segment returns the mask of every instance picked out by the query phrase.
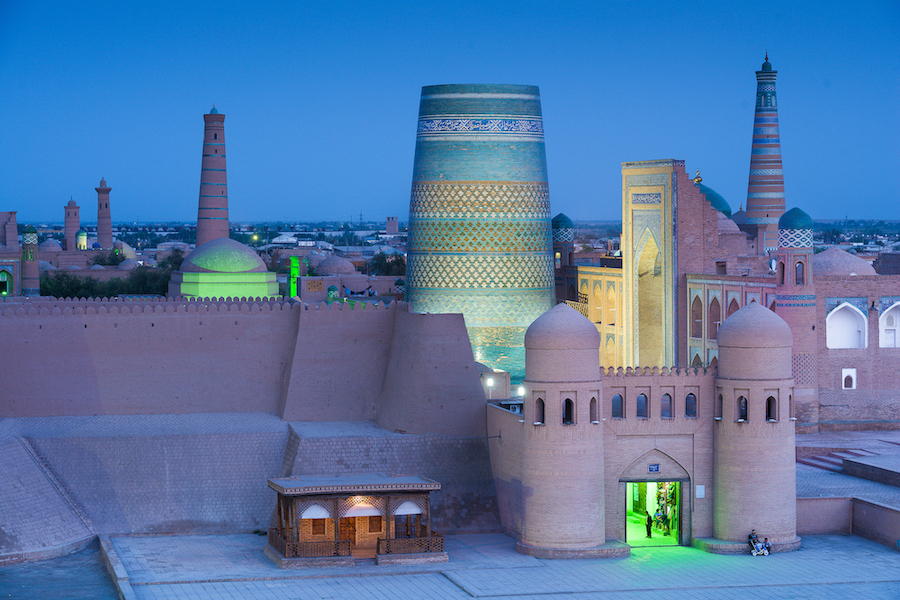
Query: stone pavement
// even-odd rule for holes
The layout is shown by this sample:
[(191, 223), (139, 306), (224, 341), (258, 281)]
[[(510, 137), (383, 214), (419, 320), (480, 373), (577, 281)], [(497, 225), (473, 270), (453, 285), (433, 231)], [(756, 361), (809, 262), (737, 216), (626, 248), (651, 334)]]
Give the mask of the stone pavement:
[(900, 487), (893, 486), (850, 476), (842, 473), (837, 473), (797, 463), (796, 469), (797, 479), (797, 498), (837, 497), (853, 497), (900, 509)]
[(473, 597), (556, 600), (564, 598), (661, 599), (725, 598), (744, 593), (768, 598), (863, 597), (867, 599), (900, 599), (900, 552), (857, 537), (832, 535), (804, 537), (802, 550), (765, 557), (714, 555), (691, 547), (635, 548), (628, 559), (543, 560), (516, 554), (514, 540), (501, 534), (448, 535), (445, 542), (451, 562), (437, 565), (331, 567), (280, 571), (262, 555), (265, 538), (247, 534), (221, 535), (115, 537), (112, 541), (128, 573), (135, 598), (164, 600), (187, 598), (269, 599), (306, 600), (332, 598), (403, 599), (464, 599)]

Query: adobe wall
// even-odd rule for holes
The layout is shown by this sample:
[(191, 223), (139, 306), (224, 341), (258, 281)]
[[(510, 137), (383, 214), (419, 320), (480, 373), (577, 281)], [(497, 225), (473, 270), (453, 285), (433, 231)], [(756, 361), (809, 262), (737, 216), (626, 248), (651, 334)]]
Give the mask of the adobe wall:
[(0, 353), (5, 371), (16, 376), (6, 377), (0, 389), (0, 416), (20, 417), (28, 416), (228, 412), (259, 412), (276, 413), (295, 338), (284, 333), (295, 330), (301, 306), (277, 302), (193, 302), (173, 300), (145, 303), (112, 302), (100, 300), (47, 300), (4, 309), (0, 305)]
[[(312, 424), (292, 423), (282, 473), (289, 475), (327, 475), (374, 472), (419, 475), (433, 479), (441, 483), (441, 491), (431, 493), (434, 529), (443, 534), (500, 531), (500, 524), (486, 441), (483, 436), (467, 437), (432, 434), (418, 435), (398, 434), (365, 423), (328, 423)], [(274, 495), (268, 510), (270, 515), (275, 506)]]
[(523, 531), (523, 517), (525, 513), (524, 498), (530, 494), (530, 490), (523, 488), (522, 477), (522, 454), (524, 438), (524, 424), (520, 422), (522, 416), (490, 403), (487, 407), (487, 437), (491, 467), (500, 521), (506, 534), (517, 539), (521, 538)]
[(852, 498), (828, 497), (820, 498), (797, 498), (797, 534), (801, 537), (805, 535), (841, 534), (851, 534)]
[[(897, 375), (900, 371), (900, 348), (883, 348), (879, 346), (879, 304), (881, 297), (900, 297), (900, 276), (896, 275), (849, 277), (815, 276), (817, 303), (816, 323), (818, 356), (819, 422), (820, 430), (900, 429), (900, 396), (897, 392), (898, 382)], [(867, 308), (868, 347), (856, 349), (827, 349), (826, 322), (827, 313), (826, 298), (865, 298)], [(856, 390), (842, 390), (842, 368), (856, 368)]]
[(852, 534), (872, 540), (892, 548), (897, 548), (900, 541), (900, 512), (895, 508), (855, 498), (852, 502)]
[[(181, 415), (74, 417), (15, 420), (21, 436), (31, 444), (39, 461), (59, 482), (72, 502), (86, 515), (94, 534), (172, 532), (247, 531), (266, 529), (276, 494), (266, 486), (266, 479), (280, 473), (289, 427), (275, 416), (260, 414), (206, 414), (201, 415)], [(41, 495), (37, 506), (44, 506), (46, 493)]]

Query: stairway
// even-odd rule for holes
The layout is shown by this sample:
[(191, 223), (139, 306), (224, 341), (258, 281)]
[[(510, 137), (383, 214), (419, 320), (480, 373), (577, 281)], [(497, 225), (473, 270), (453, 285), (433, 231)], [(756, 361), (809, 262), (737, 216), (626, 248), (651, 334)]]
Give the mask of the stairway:
[(837, 449), (824, 455), (797, 456), (796, 462), (802, 464), (834, 472), (842, 472), (844, 458), (849, 458), (869, 456), (874, 456), (878, 454), (867, 450), (857, 449)]

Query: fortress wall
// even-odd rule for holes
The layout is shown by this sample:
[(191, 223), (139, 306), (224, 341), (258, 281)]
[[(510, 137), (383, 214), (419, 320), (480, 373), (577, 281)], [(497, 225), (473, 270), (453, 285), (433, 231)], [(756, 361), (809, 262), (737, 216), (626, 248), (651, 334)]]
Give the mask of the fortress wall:
[(0, 416), (27, 416), (228, 412), (276, 412), (295, 339), (294, 332), (301, 307), (287, 303), (186, 302), (173, 300), (149, 303), (71, 301), (43, 302), (0, 309), (0, 347), (5, 375), (0, 391)]
[[(501, 530), (486, 440), (482, 437), (459, 437), (433, 434), (421, 435), (392, 434), (382, 430), (380, 435), (360, 435), (350, 431), (336, 437), (314, 437), (305, 429), (297, 432), (299, 437), (292, 475), (326, 475), (373, 472), (420, 475), (439, 481), (442, 490), (431, 494), (433, 513), (433, 528), (440, 533), (469, 533)], [(274, 496), (268, 510), (274, 509)]]
[(490, 403), (487, 407), (487, 431), (491, 465), (496, 493), (498, 509), (505, 532), (509, 535), (518, 539), (523, 534), (523, 519), (525, 512), (525, 498), (532, 492), (523, 488), (523, 463), (522, 454), (525, 435), (524, 430), (525, 424), (519, 422), (523, 416), (512, 412)]
[(385, 429), (416, 433), (439, 433), (458, 436), (483, 436), (485, 424), (485, 398), (463, 317), (459, 314), (421, 314), (404, 311), (397, 312), (397, 319), (391, 342), (391, 349), (384, 377), (384, 387), (375, 417), (378, 424)]
[(292, 331), (296, 331), (296, 348), (292, 350), (288, 383), (279, 409), (285, 421), (372, 421), (375, 417), (376, 405), (380, 399), (391, 346), (396, 315), (407, 310), (405, 306), (357, 302), (354, 306), (342, 303), (303, 304), (293, 330), (283, 330), (280, 335), (294, 339)]
[(44, 559), (67, 554), (93, 538), (93, 533), (55, 486), (54, 482), (34, 459), (26, 442), (5, 431), (0, 431), (0, 480), (3, 484), (0, 500), (0, 564), (24, 560)]
[[(266, 485), (267, 478), (280, 474), (289, 427), (273, 415), (207, 415), (84, 417), (67, 420), (72, 425), (55, 432), (31, 432), (29, 440), (40, 459), (62, 485), (75, 504), (88, 516), (95, 534), (170, 532), (248, 531), (266, 528), (276, 496)], [(43, 506), (43, 494), (38, 505)]]

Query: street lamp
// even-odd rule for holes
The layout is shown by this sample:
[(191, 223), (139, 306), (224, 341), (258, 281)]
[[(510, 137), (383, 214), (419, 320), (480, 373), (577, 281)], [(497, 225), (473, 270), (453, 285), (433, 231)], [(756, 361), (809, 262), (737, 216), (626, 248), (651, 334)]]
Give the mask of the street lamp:
[(487, 378), (487, 384), (489, 391), (489, 399), (492, 399), (492, 389), (494, 385), (494, 380), (492, 377), (488, 377), (490, 378)]

